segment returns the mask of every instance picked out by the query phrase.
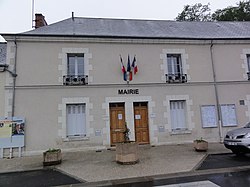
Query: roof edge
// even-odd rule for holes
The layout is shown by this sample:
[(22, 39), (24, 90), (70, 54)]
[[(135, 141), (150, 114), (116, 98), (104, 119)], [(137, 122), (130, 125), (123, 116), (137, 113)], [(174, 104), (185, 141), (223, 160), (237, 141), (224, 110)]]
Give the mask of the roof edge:
[(157, 39), (161, 40), (166, 39), (171, 39), (176, 40), (174, 39), (183, 40), (248, 40), (250, 39), (250, 35), (249, 37), (239, 37), (231, 38), (233, 37), (227, 38), (228, 37), (219, 38), (213, 37), (215, 38), (209, 38), (187, 37), (150, 37), (132, 36), (114, 36), (96, 35), (70, 35), (64, 34), (66, 35), (58, 34), (27, 34), (21, 33), (15, 34), (11, 33), (13, 34), (0, 34), (5, 40), (7, 39), (3, 36), (12, 37), (35, 37), (58, 37), (78, 38), (95, 38), (114, 39)]

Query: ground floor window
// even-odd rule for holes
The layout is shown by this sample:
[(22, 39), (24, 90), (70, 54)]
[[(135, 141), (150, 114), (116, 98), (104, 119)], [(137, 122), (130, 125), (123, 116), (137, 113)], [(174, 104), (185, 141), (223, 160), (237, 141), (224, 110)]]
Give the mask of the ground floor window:
[(185, 109), (186, 103), (184, 100), (180, 100), (176, 101), (170, 101), (170, 107), (171, 125), (172, 131), (185, 130), (187, 129), (186, 118), (186, 113)]
[(86, 114), (85, 110), (86, 108), (85, 104), (68, 104), (66, 105), (67, 117), (67, 127), (66, 136), (69, 137), (85, 137), (86, 135)]

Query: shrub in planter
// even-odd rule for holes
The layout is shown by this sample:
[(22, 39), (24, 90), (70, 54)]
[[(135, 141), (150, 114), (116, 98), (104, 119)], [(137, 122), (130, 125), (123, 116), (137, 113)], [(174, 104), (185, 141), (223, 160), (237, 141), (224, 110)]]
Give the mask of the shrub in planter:
[(127, 127), (126, 123), (125, 122), (124, 140), (124, 142), (118, 143), (116, 145), (116, 162), (120, 164), (135, 164), (139, 161), (138, 156), (138, 143), (136, 142), (130, 141), (129, 136), (129, 131), (130, 131)]
[(138, 156), (138, 144), (135, 142), (128, 142), (124, 143), (118, 143), (116, 146), (116, 162), (120, 164), (135, 164), (139, 161)]
[(56, 165), (61, 163), (62, 162), (62, 158), (61, 149), (50, 149), (44, 152), (43, 153), (43, 165), (45, 166)]
[(198, 151), (207, 151), (208, 149), (208, 142), (207, 141), (202, 139), (201, 137), (200, 139), (198, 139), (194, 140), (193, 145), (195, 150)]

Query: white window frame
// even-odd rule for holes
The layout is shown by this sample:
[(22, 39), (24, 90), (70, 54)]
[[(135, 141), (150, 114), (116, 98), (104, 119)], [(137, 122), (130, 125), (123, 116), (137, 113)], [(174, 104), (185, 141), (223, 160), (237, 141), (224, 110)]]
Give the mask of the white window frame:
[[(183, 70), (181, 56), (181, 54), (167, 54), (167, 66), (166, 64), (167, 70), (165, 71), (169, 72), (166, 74), (182, 74)], [(171, 67), (171, 69), (168, 68)], [(176, 63), (175, 61), (176, 58)], [(179, 73), (178, 71), (179, 68)]]
[(250, 71), (250, 54), (247, 54), (247, 67), (249, 73)]
[[(163, 103), (163, 104), (166, 108), (166, 112), (164, 112), (164, 119), (165, 117), (167, 122), (165, 125), (165, 129), (167, 129), (170, 133), (171, 135), (186, 134), (190, 134), (192, 130), (193, 129), (195, 128), (195, 124), (192, 119), (193, 119), (194, 115), (194, 113), (192, 109), (191, 109), (193, 105), (193, 101), (189, 98), (189, 95), (168, 95), (167, 94), (166, 99)], [(185, 100), (186, 102), (186, 116), (187, 130), (173, 131), (172, 130), (171, 124), (170, 105), (170, 101), (172, 100)]]
[[(68, 59), (67, 64), (67, 75), (72, 75), (76, 76), (81, 75), (84, 75), (85, 66), (84, 61), (84, 54), (82, 53), (73, 53), (75, 54), (68, 53), (67, 56)], [(74, 58), (74, 65), (73, 63), (74, 69), (74, 74), (72, 74), (68, 71), (70, 71), (70, 58), (74, 57), (72, 58)], [(79, 63), (81, 63), (79, 59), (80, 58), (82, 57), (83, 59), (82, 65), (83, 67), (83, 73), (81, 74), (79, 72)]]
[[(186, 101), (184, 100), (171, 100), (169, 101), (170, 103), (170, 110), (171, 114), (170, 112), (171, 120), (171, 128), (173, 132), (180, 131), (184, 131), (188, 130), (187, 124), (186, 113), (187, 113), (186, 110)], [(177, 109), (178, 110), (177, 112), (175, 108), (174, 111), (171, 107), (173, 106), (173, 102), (176, 108), (176, 106), (178, 107), (182, 107)], [(177, 123), (173, 121), (173, 118), (177, 119), (180, 122), (176, 125), (178, 126), (172, 126)], [(180, 125), (184, 125), (184, 127), (180, 127)], [(173, 112), (175, 112), (174, 116), (173, 113)], [(181, 119), (182, 118), (184, 119)]]
[(180, 54), (182, 69), (182, 74), (186, 74), (187, 76), (187, 81), (190, 81), (191, 79), (190, 75), (188, 73), (188, 69), (189, 71), (190, 67), (188, 63), (188, 53), (187, 55), (186, 50), (181, 48), (182, 49), (162, 49), (162, 53), (160, 55), (160, 59), (162, 59), (161, 69), (163, 72), (162, 77), (162, 81), (166, 82), (166, 74), (168, 74), (168, 69), (167, 65), (168, 65), (167, 59), (167, 55), (170, 54), (176, 54), (176, 55)]
[(242, 54), (240, 54), (240, 58), (244, 61), (242, 61), (242, 65), (241, 65), (244, 70), (244, 72), (242, 76), (244, 80), (248, 80), (248, 74), (250, 71), (250, 63), (249, 65), (250, 61), (249, 63), (250, 53), (250, 49), (243, 49), (242, 52)]
[[(81, 104), (66, 104), (66, 110), (67, 114), (66, 115), (67, 124), (66, 136), (69, 138), (79, 138), (86, 137), (87, 132), (86, 129), (86, 105), (83, 103), (79, 103)], [(70, 134), (69, 129), (73, 129), (70, 131), (77, 131), (76, 134)], [(74, 122), (74, 124), (70, 124), (72, 123), (73, 120)], [(73, 112), (75, 113), (72, 113)], [(72, 127), (73, 126), (75, 127)]]
[(67, 75), (67, 70), (68, 54), (84, 54), (84, 75), (87, 76), (88, 76), (88, 84), (93, 82), (93, 76), (90, 76), (90, 71), (93, 69), (91, 64), (90, 63), (90, 59), (92, 58), (92, 54), (90, 53), (88, 48), (62, 48), (62, 52), (58, 54), (58, 57), (61, 63), (59, 63), (58, 67), (59, 75), (58, 80), (60, 84), (63, 84), (63, 76)]
[[(90, 124), (93, 120), (93, 115), (90, 115), (90, 110), (93, 109), (93, 104), (91, 103), (90, 102), (88, 97), (65, 97), (67, 98), (62, 98), (62, 103), (58, 105), (58, 109), (60, 114), (61, 112), (61, 116), (58, 117), (58, 125), (59, 127), (58, 132), (58, 136), (62, 138), (64, 142), (65, 141), (82, 140), (88, 140), (90, 136), (94, 134), (94, 129), (90, 127)], [(77, 138), (71, 139), (67, 137), (67, 116), (66, 105), (68, 104), (85, 104), (86, 125), (86, 137), (82, 138)]]

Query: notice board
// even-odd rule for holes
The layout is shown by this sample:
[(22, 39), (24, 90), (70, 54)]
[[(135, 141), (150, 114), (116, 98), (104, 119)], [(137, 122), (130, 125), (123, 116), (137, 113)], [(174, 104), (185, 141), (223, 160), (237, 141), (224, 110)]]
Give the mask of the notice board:
[(219, 107), (221, 107), (222, 123), (223, 126), (237, 126), (236, 110), (236, 108), (234, 104), (224, 104)]
[(18, 117), (8, 118), (0, 117), (0, 148), (6, 148), (19, 147), (23, 147), (24, 145), (25, 127), (25, 121), (23, 117)]
[(202, 125), (204, 128), (211, 127), (217, 127), (216, 120), (216, 109), (215, 105), (202, 105), (201, 107), (201, 111)]

